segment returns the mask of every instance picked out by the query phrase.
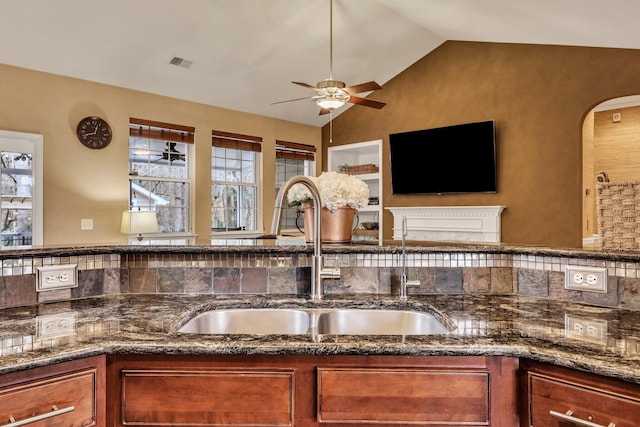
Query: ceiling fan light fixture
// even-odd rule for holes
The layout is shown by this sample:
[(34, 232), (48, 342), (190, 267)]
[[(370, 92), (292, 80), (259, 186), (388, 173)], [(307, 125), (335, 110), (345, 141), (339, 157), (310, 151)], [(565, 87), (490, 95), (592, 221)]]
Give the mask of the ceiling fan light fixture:
[(320, 99), (316, 100), (316, 103), (320, 108), (329, 110), (333, 110), (339, 108), (340, 108), (345, 105), (346, 102), (344, 101), (339, 100), (330, 98), (322, 98), (324, 99)]
[(346, 91), (341, 88), (335, 87), (328, 87), (320, 90), (318, 98), (316, 99), (316, 103), (320, 108), (328, 110), (334, 110), (343, 106), (349, 101), (350, 95)]

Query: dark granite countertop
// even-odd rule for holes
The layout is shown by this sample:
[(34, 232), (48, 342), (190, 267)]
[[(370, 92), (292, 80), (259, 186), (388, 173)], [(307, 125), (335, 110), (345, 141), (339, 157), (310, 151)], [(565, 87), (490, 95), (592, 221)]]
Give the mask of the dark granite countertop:
[[(313, 244), (306, 244), (302, 239), (286, 238), (277, 239), (242, 239), (220, 240), (208, 245), (174, 245), (160, 246), (104, 244), (100, 245), (82, 245), (63, 247), (57, 246), (15, 250), (5, 250), (0, 253), (0, 260), (30, 257), (56, 257), (101, 254), (201, 254), (230, 253), (261, 253), (266, 254), (289, 253), (313, 253)], [(406, 250), (410, 253), (478, 253), (566, 257), (628, 262), (640, 262), (640, 251), (632, 250), (606, 250), (571, 248), (559, 248), (494, 244), (450, 243), (416, 241), (407, 241)], [(381, 242), (373, 241), (360, 241), (347, 244), (323, 244), (323, 253), (399, 253), (403, 250), (400, 241), (390, 240)]]
[[(596, 307), (523, 296), (467, 295), (435, 295), (411, 298), (405, 302), (387, 297), (363, 296), (344, 298), (329, 298), (318, 302), (292, 297), (246, 297), (240, 298), (199, 296), (118, 295), (0, 310), (0, 374), (98, 354), (235, 354), (390, 355), (501, 355), (528, 358), (640, 383), (640, 312)], [(334, 307), (406, 309), (430, 312), (452, 330), (447, 334), (420, 336), (393, 336), (283, 335), (273, 336), (237, 335), (233, 336), (186, 334), (177, 333), (177, 329), (196, 314), (210, 309), (232, 307), (304, 307), (311, 308)], [(566, 327), (567, 316), (596, 325), (593, 338), (575, 337)]]

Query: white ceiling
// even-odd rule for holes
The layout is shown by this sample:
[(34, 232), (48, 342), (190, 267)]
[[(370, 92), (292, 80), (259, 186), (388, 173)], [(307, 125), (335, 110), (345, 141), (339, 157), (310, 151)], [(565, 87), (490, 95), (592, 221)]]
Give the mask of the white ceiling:
[[(317, 126), (325, 124), (329, 116), (318, 116), (318, 108), (309, 100), (270, 105), (274, 102), (313, 95), (313, 91), (289, 83), (298, 80), (314, 85), (329, 76), (329, 0), (0, 0), (0, 63), (18, 66)], [(334, 77), (350, 85), (373, 80), (382, 85), (447, 40), (485, 41), (627, 48), (640, 49), (639, 0), (334, 0)], [(168, 64), (174, 55), (194, 62), (189, 69)]]

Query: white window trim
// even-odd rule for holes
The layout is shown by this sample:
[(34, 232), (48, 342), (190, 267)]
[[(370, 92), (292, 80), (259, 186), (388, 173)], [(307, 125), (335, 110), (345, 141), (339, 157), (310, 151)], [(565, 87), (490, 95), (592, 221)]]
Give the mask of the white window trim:
[[(39, 246), (43, 245), (43, 162), (43, 136), (44, 135), (0, 130), (0, 146), (4, 149), (19, 152), (32, 152), (32, 177), (33, 181), (32, 188), (32, 246)], [(8, 249), (14, 249), (17, 247), (9, 247)]]
[[(263, 176), (262, 172), (263, 168), (263, 161), (264, 157), (262, 152), (255, 152), (256, 158), (255, 166), (256, 182), (256, 230), (238, 231), (221, 231), (215, 232), (211, 229), (210, 236), (210, 241), (229, 239), (252, 238), (258, 237), (264, 235), (263, 192)], [(212, 181), (210, 185), (210, 191), (214, 183), (223, 184), (227, 184), (234, 185), (243, 183)], [(209, 216), (211, 216), (211, 204), (210, 202), (209, 211)]]
[[(189, 210), (188, 215), (188, 222), (187, 227), (188, 231), (182, 232), (175, 232), (144, 234), (145, 238), (149, 237), (152, 240), (177, 240), (186, 239), (192, 244), (198, 236), (193, 233), (193, 225), (195, 216), (194, 209), (194, 175), (195, 177), (193, 155), (194, 151), (193, 144), (189, 143), (185, 143), (186, 153), (186, 159), (188, 159), (187, 176), (185, 179), (178, 179), (163, 177), (129, 175), (128, 180), (128, 185), (136, 187), (138, 186), (131, 181), (137, 180), (142, 181), (188, 182), (189, 189), (187, 205)], [(150, 195), (151, 198), (156, 199), (158, 205), (166, 205), (167, 201), (157, 196), (153, 197)], [(137, 235), (133, 235), (128, 235), (128, 240), (129, 244), (137, 242)], [(140, 187), (140, 191), (147, 192), (147, 191)], [(130, 208), (135, 207), (130, 205)]]
[[(281, 229), (281, 235), (293, 236), (294, 237), (302, 236), (305, 234), (296, 228), (286, 229)], [(303, 174), (309, 176), (316, 177), (316, 161), (309, 161), (308, 170)], [(270, 229), (268, 232), (270, 233)]]

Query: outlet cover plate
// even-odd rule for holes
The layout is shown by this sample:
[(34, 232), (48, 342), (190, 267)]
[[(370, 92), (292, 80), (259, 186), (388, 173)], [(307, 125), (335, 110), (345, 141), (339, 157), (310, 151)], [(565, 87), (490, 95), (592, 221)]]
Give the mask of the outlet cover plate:
[(565, 289), (583, 291), (605, 293), (607, 292), (607, 267), (587, 267), (567, 265), (565, 269)]
[(572, 338), (590, 341), (600, 343), (606, 343), (608, 325), (606, 320), (595, 319), (572, 315), (565, 313), (565, 336)]
[(77, 264), (66, 264), (64, 265), (43, 266), (37, 267), (37, 282), (36, 291), (38, 292), (51, 290), (66, 289), (78, 287), (77, 272)]
[(75, 335), (76, 333), (76, 328), (77, 314), (74, 312), (67, 312), (63, 313), (36, 316), (36, 338), (47, 338), (64, 336)]

